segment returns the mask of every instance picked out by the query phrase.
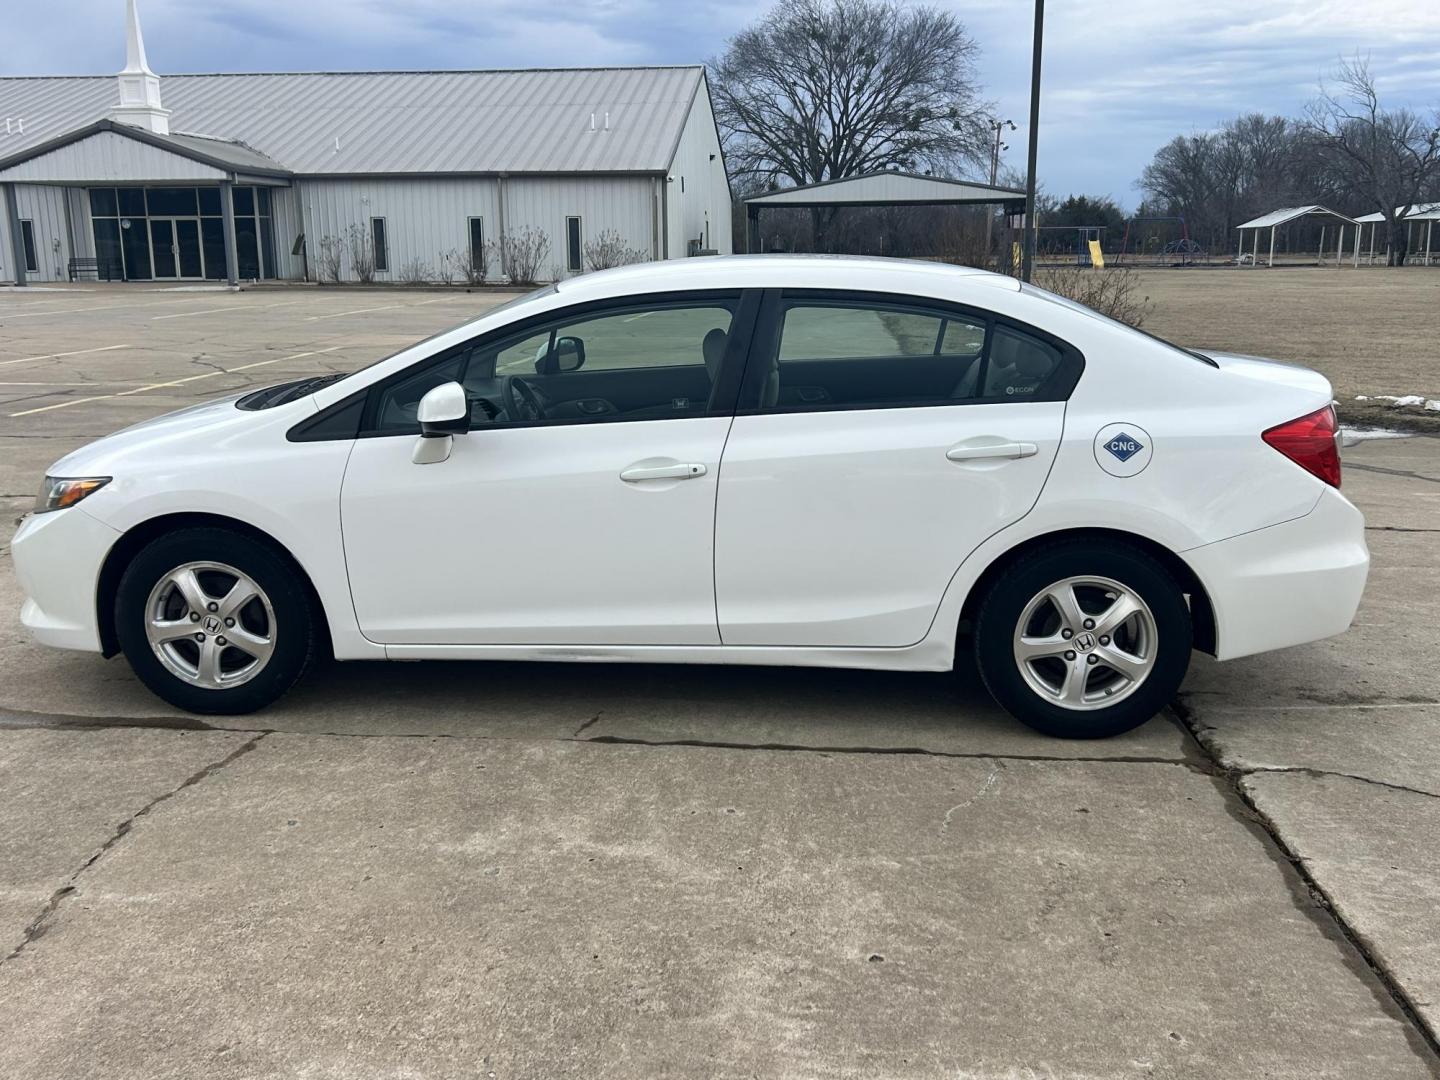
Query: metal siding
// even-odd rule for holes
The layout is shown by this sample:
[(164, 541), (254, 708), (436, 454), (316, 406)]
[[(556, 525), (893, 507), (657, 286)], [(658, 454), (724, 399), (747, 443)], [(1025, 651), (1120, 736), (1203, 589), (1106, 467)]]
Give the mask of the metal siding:
[[(329, 236), (343, 238), (351, 224), (368, 225), (371, 216), (386, 218), (389, 270), (376, 275), (377, 280), (402, 281), (405, 265), (417, 259), (437, 271), (440, 253), (451, 250), (461, 254), (468, 243), (468, 217), (485, 217), (487, 234), (493, 238), (498, 208), (494, 178), (376, 179), (306, 180), (297, 184), (298, 201), (303, 211), (312, 278), (322, 238)], [(346, 259), (345, 277), (354, 279)], [(456, 267), (457, 280), (463, 275)]]
[[(67, 280), (67, 263), (72, 254), (66, 233), (64, 201), (66, 188), (16, 184), (15, 189), (19, 218), (33, 221), (33, 226), (38, 272), (27, 272), (27, 281), (43, 281), (50, 282)], [(7, 262), (4, 276), (13, 280), (13, 265)]]
[(298, 235), (304, 231), (300, 209), (300, 198), (298, 188), (292, 186), (288, 188), (271, 188), (272, 212), (272, 227), (277, 265), (271, 272), (274, 278), (300, 280), (304, 277), (305, 259), (290, 252)]
[(225, 175), (222, 171), (113, 132), (103, 131), (6, 169), (3, 178), (13, 182), (95, 184), (160, 181), (216, 181)]
[[(703, 69), (692, 66), (509, 71), (184, 75), (162, 76), (161, 89), (173, 133), (195, 132), (241, 142), (293, 172), (314, 175), (445, 172), (657, 172), (665, 169)], [(0, 95), (7, 115), (25, 120), (25, 134), (0, 135), (0, 159), (108, 116), (115, 104), (115, 77), (100, 77), (0, 78)], [(610, 112), (610, 130), (604, 130), (605, 112)], [(588, 129), (593, 112), (597, 131)]]
[(723, 158), (708, 94), (702, 85), (682, 132), (670, 173), (669, 194), (670, 257), (686, 257), (688, 239), (701, 237), (708, 230), (709, 246), (724, 255), (732, 252), (731, 225), (731, 198)]
[(593, 241), (605, 230), (616, 231), (626, 246), (650, 254), (652, 230), (651, 181), (643, 177), (615, 177), (537, 178), (507, 178), (506, 230), (514, 236), (528, 227), (543, 230), (549, 239), (549, 253), (541, 263), (541, 273), (547, 279), (569, 276), (566, 267), (566, 217), (581, 217), (582, 262), (584, 245)]

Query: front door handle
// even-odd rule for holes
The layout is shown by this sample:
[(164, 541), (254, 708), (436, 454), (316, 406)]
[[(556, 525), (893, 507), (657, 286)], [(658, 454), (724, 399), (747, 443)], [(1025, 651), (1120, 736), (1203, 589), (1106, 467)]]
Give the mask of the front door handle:
[(1034, 456), (1038, 451), (1037, 445), (1029, 442), (1006, 442), (988, 444), (955, 446), (946, 452), (947, 460), (958, 461), (989, 459), (1016, 459)]
[(623, 481), (631, 483), (649, 480), (668, 479), (690, 479), (704, 476), (708, 470), (703, 463), (678, 463), (674, 464), (650, 466), (632, 466), (618, 474)]

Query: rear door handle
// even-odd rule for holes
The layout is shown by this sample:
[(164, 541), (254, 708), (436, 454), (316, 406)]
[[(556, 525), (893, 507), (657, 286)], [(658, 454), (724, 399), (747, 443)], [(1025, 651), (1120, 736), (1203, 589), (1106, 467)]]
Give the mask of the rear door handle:
[(649, 480), (668, 479), (688, 479), (697, 478), (706, 474), (708, 468), (702, 463), (676, 463), (678, 464), (651, 466), (632, 466), (618, 474), (623, 481), (631, 483)]
[(947, 451), (946, 458), (952, 461), (961, 461), (987, 459), (1016, 459), (1034, 456), (1038, 451), (1037, 444), (1026, 442), (1007, 442), (978, 445), (963, 445), (954, 447)]

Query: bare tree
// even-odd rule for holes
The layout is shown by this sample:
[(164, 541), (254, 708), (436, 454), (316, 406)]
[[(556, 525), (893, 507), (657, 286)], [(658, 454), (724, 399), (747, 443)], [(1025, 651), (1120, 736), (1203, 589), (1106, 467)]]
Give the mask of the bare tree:
[(1321, 162), (1345, 187), (1383, 214), (1389, 232), (1389, 265), (1404, 265), (1408, 246), (1404, 218), (1440, 177), (1440, 111), (1426, 121), (1410, 109), (1384, 109), (1367, 59), (1357, 56), (1339, 64), (1332, 89), (1322, 84), (1321, 95), (1309, 108), (1307, 131), (1319, 150)]
[(528, 227), (516, 233), (510, 233), (503, 237), (501, 243), (501, 263), (512, 284), (536, 284), (540, 267), (548, 254), (550, 245), (548, 234), (543, 230)]
[(322, 283), (340, 283), (344, 251), (344, 242), (339, 238), (327, 235), (322, 237), (319, 242), (316, 264), (318, 280)]
[(439, 282), (447, 286), (453, 285), (460, 267), (461, 257), (457, 249), (452, 248), (440, 251), (437, 264), (437, 275)]
[(597, 237), (583, 246), (584, 261), (587, 269), (592, 271), (647, 261), (649, 254), (642, 249), (630, 247), (617, 231), (610, 229), (602, 231)]
[(479, 251), (468, 245), (460, 254), (458, 266), (468, 285), (484, 285), (488, 277), (489, 265), (494, 255), (494, 245), (492, 241), (483, 241)]
[(433, 268), (418, 256), (414, 256), (399, 267), (398, 279), (401, 283), (413, 285), (427, 284), (436, 277)]
[[(783, 178), (798, 185), (889, 169), (951, 171), (988, 159), (986, 104), (979, 100), (975, 43), (955, 16), (934, 8), (903, 6), (894, 0), (782, 0), (763, 18), (731, 39), (724, 54), (709, 64), (714, 102), (729, 164), (741, 188), (765, 189)], [(817, 250), (824, 247), (823, 231), (830, 215), (812, 214)]]
[(370, 230), (368, 226), (353, 223), (346, 231), (345, 236), (352, 268), (358, 280), (363, 283), (373, 282), (375, 273), (374, 249)]

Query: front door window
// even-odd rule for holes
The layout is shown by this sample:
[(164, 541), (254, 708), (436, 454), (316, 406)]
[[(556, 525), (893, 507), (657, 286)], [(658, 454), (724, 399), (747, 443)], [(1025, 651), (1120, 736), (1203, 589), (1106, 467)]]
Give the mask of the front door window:
[(169, 219), (149, 219), (151, 239), (153, 273), (156, 278), (176, 278), (177, 261), (173, 222)]

